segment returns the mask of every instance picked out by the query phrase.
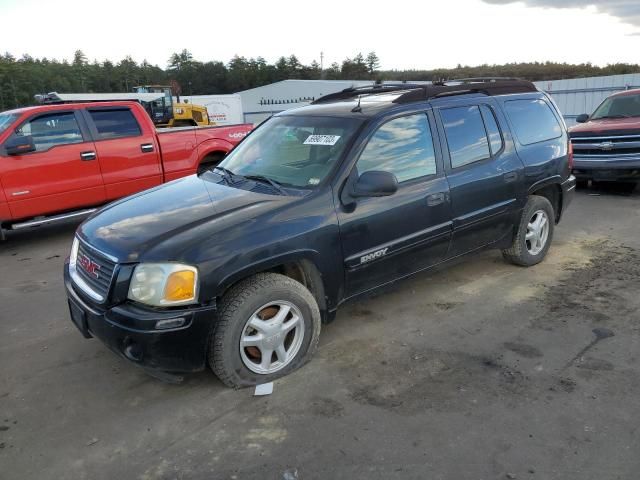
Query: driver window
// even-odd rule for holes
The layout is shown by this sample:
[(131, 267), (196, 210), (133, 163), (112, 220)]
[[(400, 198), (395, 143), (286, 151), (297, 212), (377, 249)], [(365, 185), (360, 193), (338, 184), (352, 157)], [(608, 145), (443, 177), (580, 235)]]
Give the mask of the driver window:
[(432, 136), (426, 114), (422, 113), (403, 117), (397, 118), (382, 125), (369, 140), (357, 163), (357, 168), (360, 175), (365, 172), (374, 170), (391, 172), (397, 177), (398, 183), (436, 173), (436, 163)]
[(16, 135), (23, 136), (31, 136), (33, 140), (37, 152), (44, 151), (58, 145), (81, 143), (84, 141), (79, 127), (73, 112), (66, 112), (40, 116), (29, 121), (24, 124), (16, 131)]

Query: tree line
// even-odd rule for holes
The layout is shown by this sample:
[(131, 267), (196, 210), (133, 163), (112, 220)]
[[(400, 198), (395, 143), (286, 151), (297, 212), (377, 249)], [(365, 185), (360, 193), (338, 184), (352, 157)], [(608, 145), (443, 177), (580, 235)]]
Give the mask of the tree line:
[(294, 55), (280, 57), (275, 63), (269, 63), (262, 57), (248, 58), (237, 55), (227, 63), (215, 60), (203, 62), (195, 60), (188, 49), (172, 54), (165, 69), (145, 61), (137, 63), (129, 56), (116, 63), (108, 60), (90, 62), (82, 51), (78, 50), (71, 61), (32, 57), (27, 54), (18, 59), (8, 53), (0, 56), (0, 110), (34, 104), (34, 95), (55, 91), (61, 93), (89, 93), (130, 92), (135, 85), (156, 84), (171, 84), (176, 94), (195, 95), (232, 93), (287, 79), (369, 80), (396, 80), (400, 81), (439, 80), (485, 76), (518, 77), (534, 81), (640, 72), (640, 65), (619, 63), (600, 67), (589, 63), (577, 64), (546, 62), (512, 63), (501, 65), (458, 66), (450, 69), (417, 70), (381, 70), (379, 57), (373, 51), (364, 56), (362, 52), (322, 69), (317, 60), (305, 65)]

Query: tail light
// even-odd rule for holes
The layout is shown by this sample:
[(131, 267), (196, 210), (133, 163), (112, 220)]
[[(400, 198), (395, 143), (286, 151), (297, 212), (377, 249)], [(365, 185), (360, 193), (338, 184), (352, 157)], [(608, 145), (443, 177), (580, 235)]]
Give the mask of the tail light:
[(569, 170), (572, 171), (574, 167), (574, 160), (573, 145), (570, 139), (569, 138), (568, 151), (568, 162)]

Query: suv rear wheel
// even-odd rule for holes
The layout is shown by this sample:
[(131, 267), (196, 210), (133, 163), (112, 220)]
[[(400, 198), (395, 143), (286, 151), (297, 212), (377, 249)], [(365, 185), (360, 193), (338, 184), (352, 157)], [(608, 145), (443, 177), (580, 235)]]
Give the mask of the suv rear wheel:
[(555, 215), (553, 207), (547, 198), (531, 194), (523, 211), (518, 230), (511, 247), (502, 251), (504, 258), (512, 263), (522, 266), (532, 266), (542, 261), (547, 253), (552, 240), (555, 223)]
[(302, 284), (284, 275), (273, 273), (261, 273), (244, 280), (230, 290), (221, 301), (218, 320), (214, 328), (209, 353), (209, 364), (221, 381), (230, 387), (241, 387), (268, 382), (285, 375), (305, 364), (316, 350), (321, 326), (319, 309), (314, 297)]

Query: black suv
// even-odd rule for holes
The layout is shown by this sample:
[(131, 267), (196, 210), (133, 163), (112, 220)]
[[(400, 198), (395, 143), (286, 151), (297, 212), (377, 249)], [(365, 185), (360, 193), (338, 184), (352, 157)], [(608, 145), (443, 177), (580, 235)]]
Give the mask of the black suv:
[(216, 167), (111, 204), (79, 226), (64, 273), (72, 320), (86, 337), (97, 336), (114, 351), (162, 378), (175, 380), (179, 373), (203, 369), (207, 364), (228, 386), (242, 386), (271, 381), (305, 364), (316, 348), (322, 322), (330, 322), (341, 304), (419, 272), (483, 248), (501, 248), (506, 260), (527, 267), (541, 262), (549, 249), (554, 229), (572, 198), (576, 180), (570, 175), (572, 161), (566, 127), (554, 103), (530, 82), (515, 80), (471, 79), (425, 86), (404, 84), (353, 88), (318, 99), (311, 105), (278, 114), (259, 126)]

